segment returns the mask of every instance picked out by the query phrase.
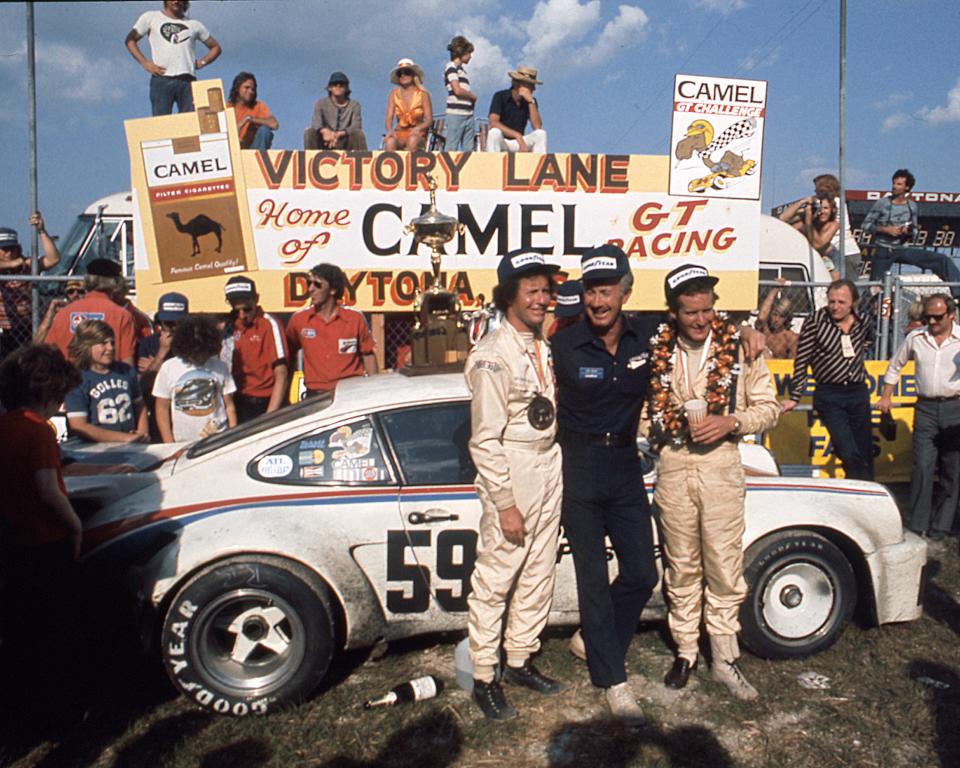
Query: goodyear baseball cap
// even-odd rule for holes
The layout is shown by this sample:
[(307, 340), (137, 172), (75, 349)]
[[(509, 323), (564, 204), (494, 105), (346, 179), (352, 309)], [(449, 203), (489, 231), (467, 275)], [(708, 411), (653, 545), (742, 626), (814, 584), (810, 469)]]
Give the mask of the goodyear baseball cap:
[(0, 227), (0, 248), (9, 249), (20, 247), (17, 231), (7, 227)]
[(226, 284), (224, 290), (227, 301), (252, 299), (256, 297), (257, 293), (255, 284), (253, 280), (244, 276), (234, 276), (229, 279)]
[(664, 283), (665, 296), (668, 300), (680, 293), (685, 286), (694, 281), (701, 280), (713, 287), (719, 282), (719, 278), (710, 275), (704, 267), (698, 265), (686, 264), (676, 268), (667, 274)]
[(188, 299), (185, 295), (175, 292), (170, 292), (161, 296), (158, 301), (157, 311), (155, 317), (155, 322), (177, 322), (185, 318), (189, 312), (189, 304)]
[(587, 251), (581, 258), (581, 280), (585, 281), (592, 280), (604, 280), (621, 278), (630, 271), (629, 260), (623, 250), (609, 243), (605, 243)]
[(502, 257), (497, 269), (498, 282), (502, 283), (511, 278), (532, 274), (552, 274), (559, 271), (559, 266), (547, 263), (542, 254), (528, 250), (516, 250)]
[(560, 318), (567, 317), (573, 317), (581, 313), (584, 307), (583, 300), (583, 291), (581, 282), (578, 280), (569, 280), (558, 286), (556, 296), (556, 302), (554, 312), (555, 316)]

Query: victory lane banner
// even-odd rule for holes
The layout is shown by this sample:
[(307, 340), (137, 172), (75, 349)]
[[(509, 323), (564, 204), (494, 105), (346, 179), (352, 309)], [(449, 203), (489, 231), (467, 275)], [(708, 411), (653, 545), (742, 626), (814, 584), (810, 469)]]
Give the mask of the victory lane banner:
[[(224, 111), (235, 190), (239, 200), (244, 255), (267, 311), (289, 312), (306, 305), (308, 269), (323, 261), (339, 265), (349, 278), (344, 303), (365, 311), (411, 310), (417, 292), (429, 284), (430, 248), (418, 244), (404, 226), (428, 208), (430, 178), (437, 180), (437, 209), (463, 223), (465, 231), (447, 244), (442, 262), (442, 281), (469, 309), (491, 299), (500, 255), (518, 248), (534, 249), (562, 267), (561, 279), (579, 277), (580, 256), (589, 248), (610, 241), (626, 250), (637, 281), (628, 309), (663, 309), (662, 278), (675, 267), (686, 262), (701, 264), (720, 277), (720, 305), (727, 309), (752, 309), (756, 305), (760, 210), (758, 201), (672, 197), (667, 194), (669, 158), (631, 155), (361, 151), (236, 150), (232, 109)], [(138, 284), (138, 302), (150, 307), (165, 289), (159, 283), (176, 279), (198, 311), (222, 311), (224, 275), (236, 265), (221, 266), (222, 274), (184, 279), (167, 268), (166, 246), (153, 234), (166, 224), (150, 203), (151, 178), (142, 167), (133, 176), (143, 223), (144, 256), (136, 265), (153, 278)], [(127, 122), (133, 167), (136, 171), (144, 127), (168, 117)], [(201, 252), (217, 243), (215, 235), (199, 236)], [(224, 245), (215, 261), (226, 262), (238, 255)], [(197, 83), (195, 93), (209, 84)]]
[(670, 150), (671, 154), (669, 189), (671, 195), (692, 195), (704, 197), (759, 200), (767, 81), (722, 78), (677, 74), (675, 78)]

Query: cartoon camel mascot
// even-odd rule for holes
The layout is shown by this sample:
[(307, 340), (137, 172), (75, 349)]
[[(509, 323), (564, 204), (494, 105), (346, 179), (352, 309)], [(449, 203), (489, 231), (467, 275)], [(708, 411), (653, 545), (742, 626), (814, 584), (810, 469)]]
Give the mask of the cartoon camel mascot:
[(685, 137), (678, 142), (674, 152), (677, 160), (688, 160), (695, 152), (710, 172), (708, 176), (692, 180), (687, 187), (690, 192), (703, 192), (709, 187), (722, 190), (726, 185), (726, 179), (752, 174), (756, 164), (754, 160), (746, 160), (743, 156), (727, 148), (717, 160), (714, 154), (734, 141), (752, 137), (756, 128), (755, 118), (748, 118), (730, 126), (718, 136), (714, 137), (714, 129), (709, 121), (702, 119), (693, 120), (688, 127)]

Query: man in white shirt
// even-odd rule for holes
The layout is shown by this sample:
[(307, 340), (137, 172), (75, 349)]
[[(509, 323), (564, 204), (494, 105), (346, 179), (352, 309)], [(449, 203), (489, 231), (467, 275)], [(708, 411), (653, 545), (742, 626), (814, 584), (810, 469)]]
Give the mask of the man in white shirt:
[[(179, 112), (194, 111), (191, 83), (196, 79), (196, 70), (204, 68), (221, 55), (222, 48), (201, 22), (186, 18), (190, 0), (164, 0), (162, 11), (148, 11), (140, 16), (126, 37), (125, 44), (134, 59), (151, 75), (150, 96), (153, 116), (172, 114), (175, 102)], [(138, 42), (144, 36), (148, 37), (153, 61), (147, 59), (140, 50)], [(198, 38), (209, 49), (206, 55), (198, 59), (194, 56)]]
[[(923, 319), (926, 325), (909, 333), (888, 366), (878, 407), (883, 413), (889, 413), (892, 407), (891, 398), (902, 367), (910, 359), (915, 360), (915, 372), (918, 395), (913, 424), (913, 464), (909, 506), (911, 516), (907, 523), (910, 529), (933, 540), (941, 540), (950, 533), (960, 494), (960, 329), (956, 322), (956, 302), (946, 293), (925, 296), (923, 303)], [(933, 474), (939, 457), (942, 496), (933, 515)]]

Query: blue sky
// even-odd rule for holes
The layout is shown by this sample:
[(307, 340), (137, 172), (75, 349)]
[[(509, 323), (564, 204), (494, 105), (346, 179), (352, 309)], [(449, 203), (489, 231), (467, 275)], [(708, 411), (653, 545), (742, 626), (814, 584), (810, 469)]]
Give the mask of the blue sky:
[[(839, 0), (522, 0), (415, 0), (332, 2), (325, 0), (195, 0), (189, 15), (202, 21), (223, 46), (225, 54), (204, 73), (228, 83), (243, 68), (257, 74), (261, 96), (282, 124), (274, 147), (298, 147), (315, 99), (322, 95), (330, 71), (343, 69), (350, 77), (354, 97), (361, 102), (369, 141), (375, 147), (381, 134), (389, 71), (400, 57), (411, 57), (424, 67), (435, 101), (443, 104), (441, 77), (448, 39), (460, 32), (476, 43), (476, 53), (469, 69), (483, 114), (494, 90), (507, 86), (506, 70), (522, 63), (537, 67), (545, 83), (537, 92), (552, 151), (668, 154), (673, 76), (677, 72), (762, 79), (769, 82), (763, 174), (763, 209), (809, 192), (813, 175), (838, 168)], [(849, 0), (847, 24), (847, 187), (886, 189), (892, 169), (907, 166), (918, 176), (917, 190), (950, 191), (960, 190), (960, 62), (956, 55), (960, 5), (956, 0)], [(140, 12), (161, 8), (160, 1), (36, 4), (40, 204), (52, 233), (64, 235), (81, 208), (98, 197), (130, 187), (123, 119), (149, 115), (148, 76), (127, 53), (122, 41)], [(25, 4), (4, 2), (0, 6), (0, 92), (5, 96), (0, 128), (5, 148), (0, 189), (0, 222), (25, 233), (29, 202)]]

